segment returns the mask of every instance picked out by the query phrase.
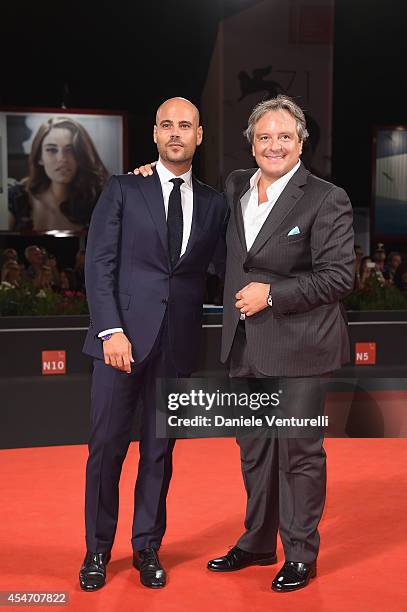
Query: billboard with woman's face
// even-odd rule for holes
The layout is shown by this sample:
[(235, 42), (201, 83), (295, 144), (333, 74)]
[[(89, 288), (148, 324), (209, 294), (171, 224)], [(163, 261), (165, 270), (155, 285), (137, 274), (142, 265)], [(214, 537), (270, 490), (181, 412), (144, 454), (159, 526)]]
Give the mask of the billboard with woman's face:
[(74, 113), (58, 110), (45, 112), (44, 111), (0, 111), (0, 229), (18, 232), (32, 231), (37, 232), (81, 232), (88, 226), (93, 208), (110, 175), (123, 172), (124, 156), (124, 114), (99, 114), (83, 111)]

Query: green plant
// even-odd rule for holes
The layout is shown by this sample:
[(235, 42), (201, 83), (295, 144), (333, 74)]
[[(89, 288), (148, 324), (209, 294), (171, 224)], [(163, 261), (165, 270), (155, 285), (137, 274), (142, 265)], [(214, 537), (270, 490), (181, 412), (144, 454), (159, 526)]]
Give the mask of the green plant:
[(29, 284), (24, 284), (19, 287), (14, 287), (4, 282), (0, 284), (0, 316), (40, 316), (63, 315), (85, 315), (89, 313), (85, 295), (81, 293), (67, 291), (60, 294), (55, 292), (50, 289), (38, 289)]
[(367, 280), (363, 289), (357, 290), (344, 299), (344, 303), (347, 310), (403, 310), (407, 309), (407, 293), (401, 291), (392, 285), (382, 285), (376, 275), (371, 275)]

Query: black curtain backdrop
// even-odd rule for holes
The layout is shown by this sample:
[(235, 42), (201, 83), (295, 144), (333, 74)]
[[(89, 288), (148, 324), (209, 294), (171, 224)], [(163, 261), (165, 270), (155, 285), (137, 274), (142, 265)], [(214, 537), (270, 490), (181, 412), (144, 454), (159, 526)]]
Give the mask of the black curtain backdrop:
[(369, 205), (371, 196), (372, 132), (374, 126), (380, 124), (407, 124), (406, 86), (405, 81), (407, 3), (403, 0), (336, 0), (335, 23), (333, 112), (333, 180), (348, 191), (354, 206)]
[[(174, 95), (182, 95), (199, 104), (215, 40), (219, 18), (252, 4), (255, 0), (207, 0), (203, 2), (191, 0), (171, 0), (149, 3), (114, 1), (71, 2), (62, 6), (48, 0), (35, 2), (4, 0), (1, 10), (0, 40), (2, 61), (0, 105), (58, 107), (64, 102), (67, 107), (122, 109), (129, 111), (129, 167), (156, 158), (156, 150), (151, 137), (155, 109), (162, 100)], [(336, 0), (335, 20), (333, 147), (333, 179), (349, 192), (354, 205), (369, 205), (371, 194), (371, 135), (374, 124), (407, 123), (407, 107), (404, 93), (407, 7), (405, 0)], [(199, 155), (194, 168), (199, 175)]]

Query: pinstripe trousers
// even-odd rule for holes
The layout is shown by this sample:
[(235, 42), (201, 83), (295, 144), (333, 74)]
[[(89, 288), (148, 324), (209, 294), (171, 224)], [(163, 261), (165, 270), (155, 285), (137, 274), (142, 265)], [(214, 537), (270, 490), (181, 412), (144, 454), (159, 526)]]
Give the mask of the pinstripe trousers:
[[(275, 553), (278, 531), (282, 540), (286, 561), (310, 563), (318, 556), (320, 539), (318, 531), (318, 527), (324, 507), (326, 491), (326, 455), (323, 446), (323, 436), (293, 438), (265, 435), (260, 430), (254, 435), (240, 435), (236, 438), (240, 448), (242, 474), (247, 494), (247, 502), (245, 520), (245, 530), (236, 544), (245, 551), (259, 553)], [(229, 365), (231, 378), (265, 378), (251, 363), (247, 346), (244, 323), (239, 323), (233, 343)], [(308, 406), (310, 401), (317, 404), (312, 412), (324, 413), (326, 374), (323, 379), (309, 377), (303, 386), (304, 379), (288, 379), (292, 385), (299, 381), (302, 391), (297, 403), (300, 409), (293, 412), (299, 416), (303, 406)], [(298, 399), (298, 386), (295, 394)]]

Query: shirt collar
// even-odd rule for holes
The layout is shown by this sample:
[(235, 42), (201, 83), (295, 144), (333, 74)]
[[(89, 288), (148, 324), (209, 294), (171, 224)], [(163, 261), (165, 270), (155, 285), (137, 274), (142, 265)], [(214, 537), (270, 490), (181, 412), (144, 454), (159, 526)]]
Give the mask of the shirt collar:
[(192, 189), (192, 168), (190, 167), (188, 171), (181, 175), (177, 176), (168, 170), (161, 161), (160, 158), (155, 167), (160, 180), (161, 184), (168, 183), (173, 178), (182, 178), (187, 186)]
[[(288, 182), (295, 173), (300, 167), (301, 161), (299, 160), (295, 166), (291, 170), (271, 184), (266, 191), (268, 195), (269, 191), (278, 191), (279, 189), (283, 189)], [(261, 169), (259, 168), (253, 175), (250, 180), (250, 189), (257, 188), (258, 182), (260, 178), (261, 174)]]

